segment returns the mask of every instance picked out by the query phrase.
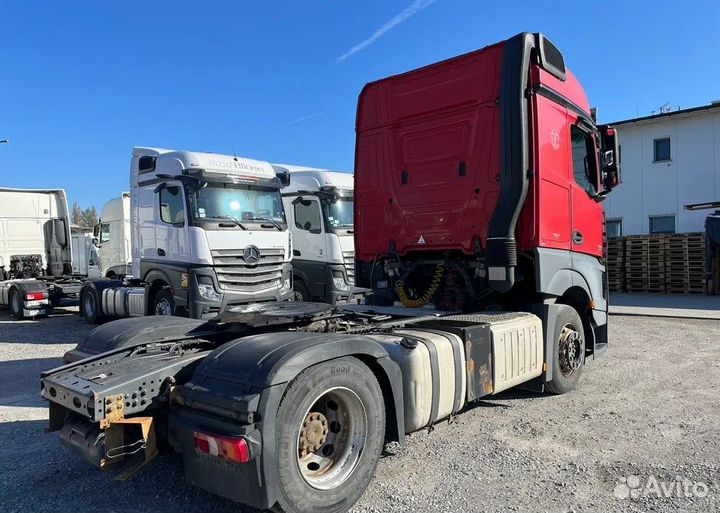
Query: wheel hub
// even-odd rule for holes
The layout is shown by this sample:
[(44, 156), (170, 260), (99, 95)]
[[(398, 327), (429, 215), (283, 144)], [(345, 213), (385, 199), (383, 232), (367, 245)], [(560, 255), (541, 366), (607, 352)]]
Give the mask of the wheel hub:
[(561, 368), (564, 374), (568, 374), (578, 369), (582, 364), (582, 343), (580, 333), (571, 326), (564, 326), (561, 332), (559, 343), (560, 347), (560, 360)]
[(309, 453), (317, 451), (325, 444), (328, 432), (328, 423), (326, 418), (322, 413), (316, 412), (309, 412), (304, 421), (300, 433), (300, 449), (303, 456)]

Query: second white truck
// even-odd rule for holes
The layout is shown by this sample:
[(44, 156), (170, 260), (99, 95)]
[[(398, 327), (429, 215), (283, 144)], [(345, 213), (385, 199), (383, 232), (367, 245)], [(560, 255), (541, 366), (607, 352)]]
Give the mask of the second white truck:
[(95, 225), (93, 233), (98, 252), (101, 275), (107, 278), (115, 279), (123, 277), (132, 273), (131, 266), (131, 238), (130, 215), (130, 192), (124, 192), (117, 198), (112, 199), (103, 205), (100, 218), (97, 225)]
[(130, 193), (131, 275), (118, 279), (88, 280), (83, 286), (80, 298), (80, 313), (90, 324), (108, 318), (150, 315), (177, 315), (198, 318), (212, 317), (230, 305), (291, 299), (292, 294), (291, 246), (280, 190), (285, 175), (277, 176), (272, 166), (266, 162), (219, 154), (134, 147), (131, 163)]
[(353, 174), (287, 164), (273, 164), (276, 171), (288, 174), (292, 177), (288, 186), (281, 190), (289, 225), (293, 238), (293, 256), (294, 296), (295, 301), (318, 301), (334, 304), (347, 301), (355, 295), (354, 262), (355, 257), (353, 228), (354, 224)]

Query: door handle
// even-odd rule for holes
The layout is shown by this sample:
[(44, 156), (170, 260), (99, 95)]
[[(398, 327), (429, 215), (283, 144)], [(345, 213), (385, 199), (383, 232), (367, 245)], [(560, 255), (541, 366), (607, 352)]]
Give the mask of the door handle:
[(157, 255), (160, 256), (165, 256), (165, 250), (160, 248), (158, 248), (157, 251)]
[(573, 243), (579, 245), (583, 243), (584, 239), (582, 233), (578, 231), (574, 231), (573, 234)]

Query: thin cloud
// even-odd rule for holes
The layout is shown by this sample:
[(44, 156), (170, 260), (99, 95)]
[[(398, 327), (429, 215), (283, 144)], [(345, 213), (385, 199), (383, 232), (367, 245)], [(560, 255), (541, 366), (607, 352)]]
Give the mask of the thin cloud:
[(385, 23), (368, 38), (357, 44), (341, 56), (337, 58), (337, 62), (342, 62), (351, 56), (371, 45), (386, 33), (433, 4), (437, 0), (414, 0), (412, 4), (406, 8), (394, 17)]
[(305, 121), (325, 114), (325, 111), (321, 111), (312, 114), (295, 119), (272, 127), (270, 130), (274, 130), (291, 125)]

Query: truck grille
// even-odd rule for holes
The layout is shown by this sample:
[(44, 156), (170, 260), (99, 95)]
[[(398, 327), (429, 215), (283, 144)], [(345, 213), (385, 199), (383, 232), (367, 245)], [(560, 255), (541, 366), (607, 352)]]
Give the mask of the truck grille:
[(282, 273), (285, 253), (284, 249), (265, 249), (259, 248), (260, 258), (258, 263), (250, 265), (245, 263), (242, 250), (233, 249), (229, 250), (211, 250), (215, 270), (220, 287), (225, 290), (244, 292), (255, 292), (277, 287), (279, 282), (282, 278)]
[(343, 261), (348, 278), (350, 284), (355, 285), (355, 251), (344, 251), (343, 254)]

